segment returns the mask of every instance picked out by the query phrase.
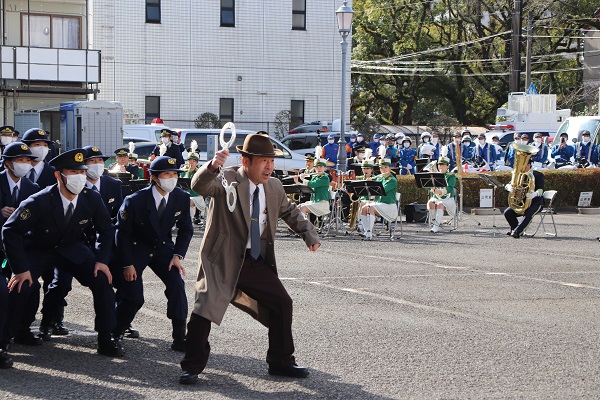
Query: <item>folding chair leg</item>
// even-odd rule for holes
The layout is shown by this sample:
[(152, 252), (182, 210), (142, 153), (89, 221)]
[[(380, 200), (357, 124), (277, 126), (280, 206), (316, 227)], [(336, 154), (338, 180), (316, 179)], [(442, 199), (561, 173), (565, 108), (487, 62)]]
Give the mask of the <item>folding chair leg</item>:
[(545, 236), (546, 235), (555, 237), (557, 236), (557, 232), (555, 222), (554, 220), (552, 211), (550, 211), (551, 221), (552, 219), (552, 224), (554, 232), (550, 232), (546, 230), (546, 226), (542, 219), (542, 222)]

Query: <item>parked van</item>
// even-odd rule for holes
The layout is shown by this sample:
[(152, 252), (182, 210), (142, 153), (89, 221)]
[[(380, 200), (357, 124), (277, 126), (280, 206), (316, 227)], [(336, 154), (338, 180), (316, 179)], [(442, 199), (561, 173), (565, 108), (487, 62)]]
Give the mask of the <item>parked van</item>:
[(159, 124), (142, 125), (134, 124), (125, 124), (122, 129), (124, 137), (129, 137), (133, 138), (140, 139), (135, 141), (142, 141), (142, 139), (156, 143), (160, 142), (160, 132), (164, 129), (171, 129), (165, 125)]
[[(194, 139), (198, 146), (199, 162), (201, 164), (207, 161), (207, 136), (212, 135), (220, 136), (221, 129), (173, 129), (179, 133), (181, 144), (182, 142), (188, 151)], [(275, 169), (283, 171), (297, 170), (305, 167), (305, 161), (304, 156), (292, 151), (275, 138), (271, 137), (272, 145), (283, 152), (283, 156), (275, 158)], [(247, 135), (256, 132), (245, 130), (238, 130), (236, 133), (236, 138), (233, 144), (229, 149), (231, 153), (226, 162), (225, 166), (241, 165), (241, 157), (236, 148), (237, 145), (242, 146)], [(228, 139), (230, 134), (228, 130), (226, 137)], [(184, 154), (184, 158), (187, 158), (187, 154)]]
[(568, 144), (574, 144), (582, 141), (582, 132), (587, 129), (590, 133), (592, 143), (599, 144), (600, 122), (600, 116), (581, 116), (579, 117), (568, 117), (559, 128), (554, 138), (554, 143), (559, 143), (561, 134), (566, 132), (568, 135)]

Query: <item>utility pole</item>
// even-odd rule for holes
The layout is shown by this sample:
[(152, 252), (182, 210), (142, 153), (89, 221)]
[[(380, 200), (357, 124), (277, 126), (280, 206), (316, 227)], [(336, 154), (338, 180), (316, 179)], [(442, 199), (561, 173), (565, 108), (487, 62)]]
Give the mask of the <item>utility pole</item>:
[(511, 67), (510, 88), (510, 92), (520, 92), (520, 77), (521, 67), (520, 52), (521, 48), (520, 43), (520, 39), (522, 31), (521, 17), (522, 5), (522, 0), (513, 0), (512, 24), (511, 47)]
[(528, 90), (531, 84), (531, 68), (532, 46), (532, 28), (533, 30), (532, 21), (532, 17), (529, 13), (527, 21), (527, 30), (526, 53), (526, 75), (525, 90)]

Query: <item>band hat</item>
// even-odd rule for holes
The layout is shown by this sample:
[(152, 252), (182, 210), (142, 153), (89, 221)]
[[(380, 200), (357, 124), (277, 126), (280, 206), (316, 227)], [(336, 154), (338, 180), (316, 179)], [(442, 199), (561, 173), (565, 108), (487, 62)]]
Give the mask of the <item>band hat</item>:
[(439, 157), (437, 162), (438, 164), (442, 164), (449, 165), (450, 163), (450, 162), (449, 158), (440, 156), (442, 157)]
[(85, 166), (84, 159), (86, 151), (81, 148), (77, 148), (64, 152), (50, 160), (49, 164), (54, 167), (58, 170), (62, 169), (83, 170), (89, 169)]
[(373, 168), (374, 166), (373, 162), (372, 160), (364, 159), (361, 165), (362, 168)]
[(315, 160), (315, 166), (327, 166), (327, 160), (325, 159), (320, 158)]
[(137, 160), (138, 159), (138, 155), (135, 153), (128, 153), (128, 157), (133, 160)]
[(379, 159), (378, 164), (380, 166), (392, 166), (391, 159), (387, 158), (382, 158), (384, 159)]
[(315, 160), (315, 156), (311, 153), (306, 153), (305, 156), (305, 161), (313, 161)]
[(245, 156), (253, 156), (272, 157), (283, 156), (283, 151), (274, 148), (269, 136), (264, 131), (260, 131), (254, 134), (250, 134), (246, 136), (243, 146), (237, 145), (236, 148), (241, 155)]
[(170, 171), (183, 172), (182, 170), (178, 168), (177, 164), (176, 159), (166, 156), (159, 156), (154, 159), (151, 163), (149, 169), (150, 173), (157, 173)]
[(10, 126), (4, 126), (0, 127), (0, 135), (9, 135), (13, 136), (15, 132), (14, 127)]
[(366, 147), (364, 146), (360, 146), (356, 148), (355, 147), (355, 152), (360, 153), (364, 153), (366, 151)]
[(197, 161), (199, 161), (199, 157), (197, 153), (190, 152), (189, 154), (188, 152), (188, 159), (193, 159)]
[(22, 140), (25, 143), (30, 144), (37, 141), (43, 141), (48, 143), (53, 142), (49, 138), (49, 133), (40, 128), (31, 128), (24, 133)]
[(117, 156), (128, 156), (128, 148), (123, 147), (115, 150), (114, 153)]
[(86, 161), (93, 158), (101, 158), (105, 161), (109, 159), (110, 157), (111, 156), (106, 156), (97, 148), (93, 146), (87, 146), (82, 149), (85, 151), (84, 157), (84, 161)]
[(22, 157), (28, 157), (32, 160), (36, 159), (36, 156), (32, 154), (27, 144), (20, 142), (14, 142), (7, 145), (4, 149), (1, 156), (2, 160), (7, 159)]

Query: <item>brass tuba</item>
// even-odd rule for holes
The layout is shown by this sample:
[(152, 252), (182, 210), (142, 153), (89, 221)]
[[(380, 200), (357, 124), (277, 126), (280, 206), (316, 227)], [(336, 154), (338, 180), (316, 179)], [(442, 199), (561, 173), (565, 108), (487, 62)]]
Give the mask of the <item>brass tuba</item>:
[(531, 199), (527, 199), (526, 194), (534, 191), (535, 185), (533, 173), (525, 170), (531, 156), (535, 155), (540, 150), (534, 146), (518, 144), (512, 143), (512, 147), (515, 153), (511, 183), (513, 190), (509, 193), (508, 200), (508, 206), (518, 214), (523, 214), (531, 203)]
[[(350, 193), (349, 197), (350, 197), (351, 202), (349, 214), (349, 229), (354, 229), (356, 226), (357, 221), (360, 208), (361, 200), (354, 193)], [(353, 201), (353, 197), (357, 197), (357, 199)]]

